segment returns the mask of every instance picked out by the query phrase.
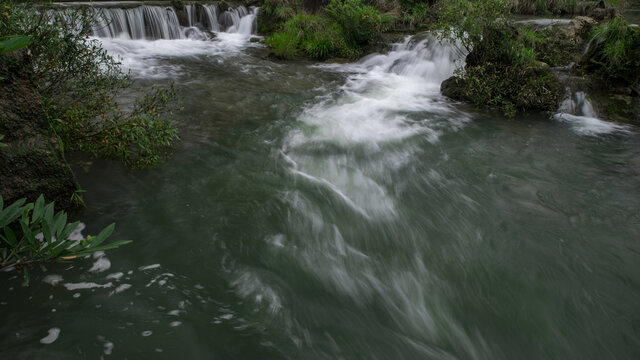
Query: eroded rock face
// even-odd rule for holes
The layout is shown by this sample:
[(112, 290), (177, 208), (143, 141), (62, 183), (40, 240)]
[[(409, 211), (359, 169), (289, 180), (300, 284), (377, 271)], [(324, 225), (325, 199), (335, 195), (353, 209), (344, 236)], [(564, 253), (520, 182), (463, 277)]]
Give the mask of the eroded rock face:
[(0, 192), (6, 205), (20, 198), (26, 198), (33, 202), (40, 194), (44, 194), (46, 201), (55, 201), (58, 209), (71, 207), (70, 196), (78, 187), (70, 168), (63, 158), (58, 141), (54, 136), (42, 110), (40, 96), (34, 91), (35, 87), (30, 72), (30, 58), (26, 51), (18, 51), (0, 57), (0, 134), (6, 135), (3, 141), (9, 146), (0, 148)]

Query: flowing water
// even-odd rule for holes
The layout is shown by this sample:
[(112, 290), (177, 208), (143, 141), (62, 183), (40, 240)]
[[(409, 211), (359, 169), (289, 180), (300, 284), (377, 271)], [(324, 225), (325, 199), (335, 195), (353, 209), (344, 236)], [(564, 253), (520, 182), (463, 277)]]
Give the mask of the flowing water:
[(632, 359), (640, 357), (640, 138), (637, 128), (601, 122), (583, 94), (570, 94), (554, 119), (542, 114), (528, 114), (512, 119), (450, 101), (439, 95), (439, 85), (459, 64), (454, 48), (423, 37), (409, 38), (386, 54), (370, 56), (355, 64), (333, 65), (270, 61), (263, 46), (248, 41), (249, 35), (230, 25), (211, 42), (186, 37), (153, 41), (132, 36), (101, 38), (105, 47), (128, 67), (141, 86), (176, 81), (185, 109), (174, 116), (180, 123), (182, 141), (166, 162), (149, 171), (126, 170), (117, 162), (97, 161), (89, 168), (76, 167), (88, 208), (74, 215), (88, 224), (83, 233), (94, 233), (111, 222), (118, 223), (112, 239), (133, 239), (132, 245), (67, 264), (49, 266), (47, 274), (33, 275), (31, 287), (22, 288), (17, 274), (2, 274), (0, 358), (10, 359), (65, 358), (270, 359)]

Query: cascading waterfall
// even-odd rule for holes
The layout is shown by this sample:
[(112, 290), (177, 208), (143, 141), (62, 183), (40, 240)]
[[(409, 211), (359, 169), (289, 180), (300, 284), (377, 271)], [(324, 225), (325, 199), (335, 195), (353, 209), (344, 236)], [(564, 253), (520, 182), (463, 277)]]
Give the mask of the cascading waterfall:
[(188, 4), (182, 9), (184, 16), (180, 17), (173, 7), (150, 6), (142, 6), (124, 9), (118, 8), (111, 8), (95, 9), (100, 15), (98, 23), (93, 28), (94, 36), (104, 38), (122, 38), (155, 40), (163, 39), (207, 38), (202, 31), (237, 33), (244, 35), (250, 35), (256, 32), (258, 7), (252, 7), (248, 9), (243, 6), (236, 8), (230, 8), (219, 15), (217, 5), (209, 4), (200, 5)]
[[(332, 66), (338, 70), (352, 72), (344, 86), (336, 93), (305, 109), (299, 120), (306, 125), (307, 131), (295, 131), (290, 134), (283, 150), (288, 162), (293, 164), (292, 173), (302, 180), (323, 187), (347, 208), (368, 219), (388, 219), (396, 216), (395, 203), (387, 193), (391, 187), (392, 164), (404, 164), (414, 156), (410, 146), (403, 147), (402, 152), (397, 153), (390, 149), (393, 145), (419, 136), (436, 143), (441, 132), (460, 127), (467, 119), (466, 115), (455, 110), (441, 96), (439, 90), (441, 81), (452, 75), (460, 54), (456, 47), (449, 44), (441, 44), (432, 37), (421, 39), (407, 38), (404, 43), (395, 45), (391, 53), (368, 56), (357, 64)], [(362, 168), (361, 153), (352, 151), (354, 147), (367, 154), (371, 162)], [(345, 148), (344, 152), (336, 154), (328, 149)]]
[(258, 8), (252, 8), (251, 11), (247, 10), (244, 6), (240, 6), (236, 9), (230, 8), (220, 15), (220, 25), (227, 30), (225, 32), (244, 34), (251, 34), (255, 31)]
[[(204, 12), (204, 16), (206, 20), (206, 25), (210, 31), (220, 32), (220, 25), (218, 21), (217, 10), (217, 5), (203, 5), (202, 7)], [(196, 5), (191, 5), (194, 6)]]
[(615, 132), (623, 132), (628, 130), (628, 127), (610, 122), (598, 119), (597, 114), (586, 93), (582, 91), (578, 91), (574, 93), (567, 89), (569, 95), (559, 106), (558, 112), (555, 116), (556, 119), (569, 123), (577, 132), (586, 135), (591, 135)]

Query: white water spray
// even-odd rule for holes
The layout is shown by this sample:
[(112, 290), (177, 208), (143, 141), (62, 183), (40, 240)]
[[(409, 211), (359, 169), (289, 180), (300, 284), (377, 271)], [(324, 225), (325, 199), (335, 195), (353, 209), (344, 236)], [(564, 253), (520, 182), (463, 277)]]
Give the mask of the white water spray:
[(606, 134), (616, 132), (626, 132), (630, 129), (626, 126), (598, 119), (596, 112), (591, 103), (587, 97), (586, 93), (580, 91), (573, 94), (563, 101), (554, 117), (558, 120), (569, 123), (575, 132), (585, 135), (591, 135)]

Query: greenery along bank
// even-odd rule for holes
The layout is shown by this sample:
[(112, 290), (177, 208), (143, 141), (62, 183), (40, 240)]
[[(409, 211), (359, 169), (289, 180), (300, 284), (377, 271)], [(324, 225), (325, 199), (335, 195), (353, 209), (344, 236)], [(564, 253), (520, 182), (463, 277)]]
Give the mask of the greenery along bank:
[(131, 105), (122, 106), (116, 99), (124, 92), (135, 92), (132, 81), (116, 61), (103, 50), (98, 42), (89, 38), (93, 23), (98, 20), (95, 12), (82, 10), (52, 11), (47, 3), (28, 3), (0, 0), (0, 180), (0, 270), (16, 269), (22, 273), (27, 283), (29, 266), (54, 261), (65, 261), (95, 251), (116, 247), (127, 242), (118, 242), (101, 245), (113, 230), (113, 226), (108, 227), (95, 238), (89, 237), (72, 244), (66, 238), (79, 224), (66, 224), (66, 213), (54, 213), (53, 203), (45, 205), (42, 193), (59, 208), (82, 205), (77, 183), (65, 157), (66, 152), (80, 150), (97, 157), (116, 159), (131, 167), (144, 168), (157, 164), (178, 138), (177, 127), (168, 116), (175, 107), (175, 91), (173, 87), (156, 88), (149, 93), (137, 96)]
[[(6, 201), (14, 201), (23, 196), (34, 202), (41, 192), (62, 207), (71, 206), (71, 195), (78, 187), (64, 159), (64, 153), (79, 150), (96, 157), (116, 159), (131, 167), (144, 168), (153, 166), (159, 162), (178, 138), (177, 128), (170, 118), (170, 112), (176, 108), (174, 87), (159, 87), (150, 92), (137, 94), (129, 75), (122, 70), (119, 63), (104, 51), (97, 40), (91, 40), (92, 26), (98, 19), (95, 12), (79, 9), (64, 11), (49, 11), (47, 4), (18, 3), (8, 0), (0, 0), (0, 37), (27, 36), (31, 39), (27, 48), (10, 52), (0, 57), (0, 85), (3, 94), (1, 103), (0, 134), (5, 135), (5, 146), (0, 153), (0, 164), (5, 171), (0, 186)], [(131, 104), (122, 105), (115, 99), (125, 92), (135, 99)]]
[[(553, 67), (570, 67), (575, 74), (603, 83), (604, 87), (631, 97), (629, 103), (637, 105), (639, 72), (637, 50), (638, 29), (630, 27), (620, 17), (620, 11), (612, 3), (585, 1), (574, 2), (501, 0), (393, 1), (332, 0), (326, 2), (308, 2), (293, 0), (266, 0), (262, 9), (260, 30), (268, 35), (266, 42), (271, 48), (274, 56), (283, 59), (306, 57), (319, 60), (338, 58), (355, 59), (368, 52), (375, 51), (384, 32), (399, 32), (413, 33), (419, 29), (431, 31), (442, 40), (456, 41), (467, 54), (465, 67), (457, 71), (456, 76), (444, 82), (441, 90), (449, 97), (482, 105), (496, 106), (512, 117), (517, 111), (532, 110), (555, 111), (564, 94), (564, 88)], [(577, 16), (567, 25), (542, 29), (517, 23), (512, 19), (514, 14), (565, 15), (587, 14), (591, 17)], [(583, 55), (582, 51), (587, 43), (591, 43), (590, 51)]]

